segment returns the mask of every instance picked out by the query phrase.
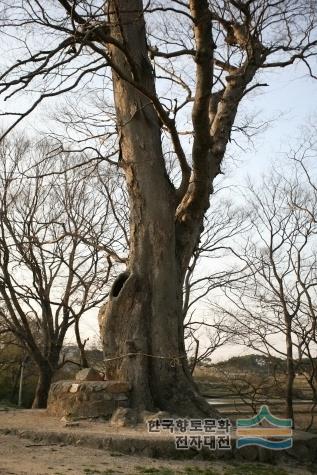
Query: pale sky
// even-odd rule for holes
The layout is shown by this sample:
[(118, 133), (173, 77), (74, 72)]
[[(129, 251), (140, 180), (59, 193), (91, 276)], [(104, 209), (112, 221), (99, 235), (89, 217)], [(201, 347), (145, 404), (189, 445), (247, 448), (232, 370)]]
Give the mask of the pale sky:
[[(259, 111), (265, 120), (275, 118), (266, 131), (255, 138), (254, 148), (243, 152), (235, 148), (239, 161), (234, 165), (230, 164), (226, 181), (232, 185), (244, 186), (247, 174), (255, 181), (270, 168), (271, 164), (283, 159), (284, 155), (292, 144), (295, 145), (297, 140), (301, 137), (303, 128), (308, 121), (316, 118), (317, 102), (317, 81), (308, 77), (305, 69), (298, 66), (291, 71), (291, 69), (278, 70), (268, 75), (266, 79), (269, 85), (245, 103), (250, 111)], [(81, 324), (82, 333), (92, 339), (98, 337), (97, 312), (82, 319)], [(217, 350), (214, 356), (214, 360), (225, 359), (236, 354), (251, 352), (240, 347), (231, 346)], [(201, 308), (202, 313), (205, 313), (203, 302)]]
[[(307, 121), (316, 119), (317, 101), (317, 82), (307, 76), (307, 70), (300, 66), (280, 69), (266, 75), (265, 80), (269, 86), (260, 90), (251, 97), (245, 101), (245, 108), (252, 113), (259, 112), (259, 120), (265, 120), (275, 119), (269, 126), (267, 130), (254, 139), (254, 146), (244, 152), (233, 146), (231, 148), (231, 154), (238, 157), (237, 161), (228, 164), (228, 176), (224, 179), (231, 185), (243, 186), (247, 173), (255, 181), (268, 169), (272, 163), (280, 160), (291, 144), (295, 144), (297, 139), (302, 136), (302, 129)], [(80, 326), (83, 338), (89, 337), (91, 341), (98, 337), (97, 310), (82, 318)], [(27, 130), (38, 129), (43, 130), (43, 110), (52, 109), (61, 100), (57, 99), (55, 103), (51, 99), (42, 109), (40, 122), (36, 112), (21, 126)], [(217, 351), (215, 358), (220, 359), (228, 357), (228, 348)], [(230, 347), (230, 355), (241, 353), (241, 349)], [(22, 99), (14, 107), (20, 109), (25, 105)], [(68, 335), (68, 341), (73, 340), (73, 333), (71, 330)]]

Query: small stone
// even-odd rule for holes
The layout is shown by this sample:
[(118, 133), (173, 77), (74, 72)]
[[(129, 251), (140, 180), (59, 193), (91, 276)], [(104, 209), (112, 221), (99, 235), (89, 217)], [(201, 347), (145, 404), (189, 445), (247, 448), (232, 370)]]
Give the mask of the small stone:
[(136, 412), (129, 408), (118, 407), (116, 410), (113, 414), (110, 422), (112, 426), (120, 427), (124, 427), (135, 426), (138, 422), (138, 418)]
[(62, 423), (70, 422), (71, 415), (70, 414), (66, 414), (68, 415), (62, 417), (60, 420)]
[(76, 393), (78, 391), (79, 385), (80, 384), (72, 384), (69, 390), (70, 393)]
[[(164, 411), (160, 411), (153, 413), (153, 412), (151, 413), (147, 411), (144, 411), (142, 415), (143, 415), (143, 419), (145, 423), (146, 422), (150, 420), (160, 420), (164, 419), (173, 418), (168, 412)], [(176, 416), (175, 418), (177, 418)]]
[(102, 376), (99, 372), (92, 368), (85, 368), (76, 373), (76, 380), (85, 381), (103, 381), (103, 377)]

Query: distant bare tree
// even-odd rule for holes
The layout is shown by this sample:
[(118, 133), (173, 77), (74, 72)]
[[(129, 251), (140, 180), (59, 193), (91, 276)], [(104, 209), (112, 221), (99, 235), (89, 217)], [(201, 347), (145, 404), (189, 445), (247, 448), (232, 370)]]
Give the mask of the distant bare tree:
[[(299, 363), (304, 354), (316, 362), (317, 263), (316, 243), (317, 222), (307, 210), (317, 209), (317, 194), (307, 178), (300, 171), (300, 167), (295, 160), (287, 162), (287, 171), (274, 169), (270, 175), (264, 178), (259, 186), (249, 186), (249, 192), (245, 197), (252, 211), (250, 215), (251, 232), (247, 236), (245, 247), (236, 251), (245, 266), (242, 279), (229, 289), (224, 288), (227, 304), (217, 306), (227, 318), (225, 326), (233, 341), (266, 353), (286, 357), (287, 365), (286, 410), (287, 417), (293, 418), (293, 389), (296, 372), (300, 370)], [(238, 328), (232, 331), (230, 321), (235, 322)]]
[(231, 335), (224, 329), (223, 320), (217, 313), (211, 314), (206, 309), (209, 300), (215, 298), (224, 287), (229, 288), (241, 279), (241, 261), (234, 256), (234, 241), (246, 232), (250, 226), (247, 217), (247, 213), (232, 202), (221, 199), (222, 191), (220, 187), (214, 198), (214, 206), (207, 214), (204, 224), (204, 229), (201, 235), (200, 240), (195, 249), (184, 280), (183, 299), (183, 313), (186, 345), (188, 353), (191, 354), (191, 371), (193, 372), (197, 364), (208, 358), (218, 349), (227, 343)]
[[(117, 255), (115, 243), (116, 222), (110, 210), (109, 202), (97, 192), (99, 180), (98, 176), (89, 174), (83, 169), (74, 169), (59, 175), (54, 174), (49, 161), (40, 159), (47, 154), (48, 143), (42, 143), (36, 146), (22, 138), (16, 137), (14, 141), (3, 140), (0, 145), (1, 168), (0, 173), (0, 305), (6, 310), (2, 312), (2, 328), (9, 330), (20, 342), (36, 363), (40, 374), (33, 407), (45, 407), (51, 380), (60, 363), (60, 353), (68, 329), (73, 325), (82, 357), (82, 364), (87, 365), (84, 349), (79, 330), (79, 321), (84, 314), (98, 306), (106, 296), (112, 269), (121, 258)], [(60, 160), (68, 164), (68, 157), (60, 156)], [(22, 172), (27, 169), (30, 176)]]

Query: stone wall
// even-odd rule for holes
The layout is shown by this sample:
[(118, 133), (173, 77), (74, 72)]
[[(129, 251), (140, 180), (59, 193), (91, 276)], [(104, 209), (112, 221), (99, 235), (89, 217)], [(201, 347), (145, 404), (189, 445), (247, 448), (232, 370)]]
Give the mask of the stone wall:
[(59, 381), (52, 384), (51, 386), (48, 400), (47, 411), (49, 415), (61, 417), (76, 418), (102, 417), (110, 418), (118, 407), (129, 407), (129, 387), (127, 383), (118, 381), (92, 381), (86, 380), (84, 381), (76, 380), (74, 381)]

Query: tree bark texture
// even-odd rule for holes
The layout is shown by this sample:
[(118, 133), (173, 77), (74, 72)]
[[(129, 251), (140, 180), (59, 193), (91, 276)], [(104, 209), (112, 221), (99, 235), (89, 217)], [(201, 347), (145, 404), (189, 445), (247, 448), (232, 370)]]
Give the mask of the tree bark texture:
[[(113, 76), (114, 98), (123, 167), (130, 199), (130, 254), (126, 272), (120, 275), (114, 284), (108, 301), (101, 309), (99, 319), (108, 377), (128, 380), (132, 386), (132, 406), (139, 409), (160, 409), (187, 416), (210, 415), (213, 410), (199, 395), (190, 373), (185, 352), (182, 309), (182, 290), (185, 273), (201, 232), (205, 212), (208, 208), (213, 179), (220, 173), (220, 166), (238, 106), (247, 84), (253, 77), (256, 67), (253, 51), (249, 53), (250, 61), (228, 85), (224, 94), (226, 99), (221, 103), (222, 95), (212, 96), (213, 76), (213, 44), (211, 22), (208, 1), (191, 0), (189, 4), (194, 23), (194, 34), (196, 46), (196, 89), (192, 115), (194, 134), (192, 154), (192, 169), (184, 164), (173, 122), (165, 113), (156, 95), (154, 71), (149, 61), (142, 0), (113, 0), (108, 3), (110, 34), (116, 41), (106, 45)], [(161, 141), (162, 122), (169, 129), (182, 171), (183, 179), (179, 190), (175, 190), (167, 175)]]
[[(130, 253), (127, 271), (119, 276), (113, 286), (109, 300), (100, 313), (100, 325), (106, 359), (117, 358), (107, 364), (109, 377), (128, 380), (132, 385), (132, 406), (140, 409), (161, 409), (180, 414), (207, 414), (211, 412), (204, 399), (199, 396), (190, 374), (184, 349), (182, 313), (182, 289), (183, 277), (176, 253), (176, 237), (175, 214), (177, 204), (175, 194), (166, 172), (161, 143), (161, 124), (157, 113), (148, 97), (141, 93), (113, 70), (114, 91), (117, 119), (124, 168), (130, 199)], [(143, 2), (135, 1), (120, 2), (120, 13), (116, 13), (117, 2), (113, 2), (112, 22), (114, 35), (126, 45), (133, 60), (133, 72), (124, 54), (115, 47), (111, 47), (111, 55), (116, 66), (133, 80), (138, 76), (149, 94), (156, 94), (152, 68), (148, 58), (143, 17), (139, 13)], [(124, 25), (124, 33), (118, 25)]]
[(32, 409), (41, 409), (46, 408), (50, 386), (52, 381), (53, 374), (54, 374), (52, 370), (49, 365), (44, 365), (40, 367), (38, 380), (35, 393), (34, 399), (32, 405)]

